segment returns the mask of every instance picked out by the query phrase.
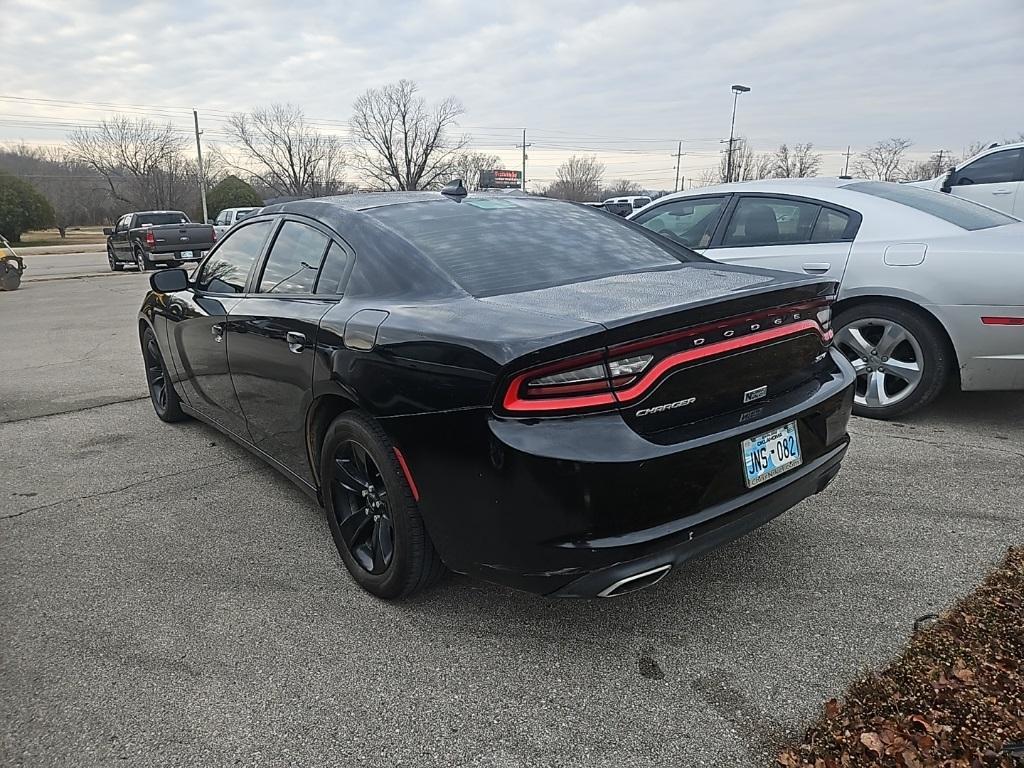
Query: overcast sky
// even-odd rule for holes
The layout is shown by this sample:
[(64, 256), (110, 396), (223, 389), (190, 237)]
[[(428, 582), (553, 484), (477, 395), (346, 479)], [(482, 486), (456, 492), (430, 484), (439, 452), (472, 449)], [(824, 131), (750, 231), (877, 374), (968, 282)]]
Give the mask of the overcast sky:
[(822, 173), (840, 173), (847, 144), (857, 150), (887, 136), (908, 136), (922, 156), (940, 148), (957, 153), (974, 140), (998, 140), (1024, 131), (1024, 0), (768, 2), (761, 0), (690, 0), (632, 3), (619, 0), (367, 2), (209, 2), (182, 0), (174, 3), (0, 0), (0, 96), (79, 102), (68, 104), (0, 98), (0, 141), (61, 142), (68, 125), (96, 122), (108, 109), (96, 103), (142, 105), (151, 116), (188, 127), (193, 105), (199, 109), (207, 141), (216, 142), (227, 113), (273, 102), (295, 102), (327, 130), (345, 132), (351, 104), (363, 90), (405, 77), (415, 80), (429, 101), (453, 94), (466, 105), (461, 127), (479, 149), (499, 154), (507, 165), (518, 168), (518, 132), (525, 126), (531, 146), (528, 176), (540, 183), (553, 178), (555, 165), (573, 152), (595, 153), (607, 165), (606, 180), (626, 176), (649, 188), (673, 186), (676, 140), (683, 139), (683, 174), (691, 176), (716, 163), (721, 139), (728, 137), (732, 83), (744, 83), (753, 90), (740, 97), (736, 129), (759, 151), (787, 142), (813, 142), (824, 154)]

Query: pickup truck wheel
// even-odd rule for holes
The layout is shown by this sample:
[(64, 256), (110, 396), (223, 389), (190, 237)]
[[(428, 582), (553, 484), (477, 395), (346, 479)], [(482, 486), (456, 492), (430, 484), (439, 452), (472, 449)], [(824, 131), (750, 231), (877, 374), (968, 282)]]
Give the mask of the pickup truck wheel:
[(154, 332), (148, 327), (144, 332), (141, 339), (147, 382), (150, 398), (157, 416), (162, 420), (169, 423), (179, 422), (189, 418), (181, 408), (180, 401), (163, 360)]
[(108, 246), (107, 253), (109, 266), (111, 271), (123, 271), (124, 264), (118, 261), (114, 256), (112, 249)]
[(139, 272), (143, 272), (151, 268), (152, 268), (152, 263), (145, 254), (144, 250), (140, 247), (136, 247), (134, 253), (136, 266)]

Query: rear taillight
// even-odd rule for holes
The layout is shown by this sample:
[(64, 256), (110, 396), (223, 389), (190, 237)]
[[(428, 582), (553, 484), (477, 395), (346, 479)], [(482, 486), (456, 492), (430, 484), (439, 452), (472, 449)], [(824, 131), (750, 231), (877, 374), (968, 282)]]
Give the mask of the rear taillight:
[(590, 353), (528, 370), (513, 376), (500, 402), (504, 410), (511, 413), (557, 413), (596, 410), (634, 401), (644, 396), (666, 375), (681, 366), (708, 358), (771, 342), (789, 336), (816, 331), (825, 345), (832, 339), (830, 301), (819, 301), (814, 303), (777, 308), (610, 347), (607, 351)]
[(215, 228), (212, 228), (212, 239), (211, 237), (212, 242), (216, 242), (217, 238), (217, 233)]
[(145, 236), (145, 241), (146, 245), (151, 246), (155, 245), (156, 241), (154, 232), (151, 230), (147, 230)]

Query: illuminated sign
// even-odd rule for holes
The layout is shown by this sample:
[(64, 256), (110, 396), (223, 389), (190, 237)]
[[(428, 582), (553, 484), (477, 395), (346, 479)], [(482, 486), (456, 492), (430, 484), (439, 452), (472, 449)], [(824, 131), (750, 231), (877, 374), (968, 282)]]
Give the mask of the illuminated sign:
[(495, 169), (493, 170), (484, 170), (480, 171), (480, 187), (485, 188), (520, 189), (522, 185), (521, 171), (515, 170)]

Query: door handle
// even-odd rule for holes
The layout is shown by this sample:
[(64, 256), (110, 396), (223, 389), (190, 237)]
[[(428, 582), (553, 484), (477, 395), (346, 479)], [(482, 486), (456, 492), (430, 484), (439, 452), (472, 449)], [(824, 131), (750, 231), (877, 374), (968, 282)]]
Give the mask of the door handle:
[(303, 333), (295, 332), (287, 332), (285, 338), (290, 351), (294, 353), (301, 353), (305, 346), (306, 342), (306, 338)]
[(992, 192), (993, 195), (1007, 195), (1012, 193), (1012, 190), (1008, 189), (997, 189)]
[(803, 263), (802, 268), (805, 272), (812, 273), (825, 273), (831, 268), (831, 264), (822, 262), (820, 263)]
[(210, 330), (215, 342), (223, 342), (223, 326), (219, 324), (212, 325)]

